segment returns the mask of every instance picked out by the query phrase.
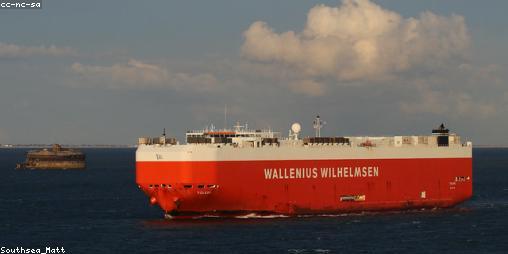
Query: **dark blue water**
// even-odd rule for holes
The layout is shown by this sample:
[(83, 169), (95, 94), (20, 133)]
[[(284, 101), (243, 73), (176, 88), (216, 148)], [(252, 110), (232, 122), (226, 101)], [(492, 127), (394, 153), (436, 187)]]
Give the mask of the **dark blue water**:
[(474, 149), (474, 198), (454, 209), (403, 212), (395, 213), (372, 213), (329, 217), (233, 219), (207, 219), (176, 221), (164, 220), (162, 212), (156, 207), (149, 206), (147, 198), (136, 188), (134, 170), (134, 149), (86, 149), (88, 168), (83, 171), (56, 171), (14, 170), (15, 163), (22, 161), (26, 150), (18, 149), (0, 149), (0, 247), (14, 248), (18, 246), (26, 248), (64, 247), (67, 253), (326, 253), (508, 253), (508, 149)]

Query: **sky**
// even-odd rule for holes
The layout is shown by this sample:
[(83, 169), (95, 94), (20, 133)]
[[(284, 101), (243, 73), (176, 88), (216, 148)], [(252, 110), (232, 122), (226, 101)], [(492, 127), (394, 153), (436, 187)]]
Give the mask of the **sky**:
[(140, 136), (158, 136), (165, 127), (167, 134), (182, 140), (187, 130), (201, 129), (212, 124), (219, 128), (224, 128), (224, 109), (227, 104), (227, 125), (232, 126), (237, 120), (255, 129), (271, 128), (285, 135), (293, 122), (301, 123), (303, 135), (313, 135), (312, 122), (318, 113), (326, 123), (321, 135), (336, 136), (361, 135), (424, 135), (442, 123), (467, 140), (479, 145), (508, 145), (508, 29), (508, 1), (368, 0), (320, 1), (307, 0), (249, 1), (216, 0), (212, 1), (81, 1), (47, 0), (41, 10), (0, 10), (0, 144), (60, 143), (65, 144), (134, 144)]

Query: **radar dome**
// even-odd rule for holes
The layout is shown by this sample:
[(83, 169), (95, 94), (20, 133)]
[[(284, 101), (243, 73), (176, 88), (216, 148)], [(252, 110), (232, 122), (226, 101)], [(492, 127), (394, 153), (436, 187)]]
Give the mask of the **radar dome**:
[(291, 127), (291, 130), (295, 133), (299, 133), (301, 130), (301, 125), (298, 123), (293, 123)]

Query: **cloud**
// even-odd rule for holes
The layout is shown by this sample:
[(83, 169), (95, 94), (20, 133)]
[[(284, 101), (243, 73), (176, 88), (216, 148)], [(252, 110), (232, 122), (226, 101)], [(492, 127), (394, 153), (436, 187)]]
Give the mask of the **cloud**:
[(450, 115), (455, 117), (484, 118), (492, 116), (496, 113), (496, 107), (491, 103), (486, 103), (477, 99), (473, 99), (473, 96), (466, 92), (457, 92), (451, 91), (445, 92), (432, 90), (428, 87), (418, 87), (417, 91), (420, 97), (419, 99), (409, 102), (405, 101), (400, 103), (400, 108), (402, 112), (409, 114), (431, 113), (437, 115)]
[(0, 42), (0, 58), (24, 58), (38, 56), (51, 56), (55, 57), (68, 56), (72, 56), (77, 55), (77, 52), (73, 49), (69, 47), (57, 47), (53, 45), (49, 46), (21, 46), (14, 44), (6, 44)]
[(266, 63), (278, 63), (303, 74), (308, 78), (319, 77), (330, 77), (339, 81), (377, 80), (389, 80), (404, 72), (430, 70), (439, 70), (440, 67), (463, 62), (468, 56), (470, 38), (464, 18), (458, 15), (443, 17), (427, 11), (414, 18), (405, 18), (395, 12), (387, 10), (368, 0), (344, 0), (340, 6), (332, 7), (317, 5), (309, 11), (305, 28), (302, 32), (289, 31), (277, 34), (267, 23), (260, 21), (254, 22), (244, 33), (244, 42), (241, 50), (245, 58)]
[(325, 86), (322, 84), (313, 80), (306, 79), (304, 80), (300, 80), (294, 81), (289, 83), (289, 87), (293, 92), (302, 94), (310, 96), (320, 96), (324, 95), (325, 91)]
[(155, 65), (148, 64), (135, 60), (130, 60), (125, 64), (114, 64), (111, 66), (104, 66), (84, 65), (80, 63), (74, 63), (71, 67), (74, 72), (92, 78), (110, 78), (112, 81), (121, 82), (132, 84), (158, 84), (169, 78), (169, 74), (167, 70)]
[(132, 59), (125, 63), (117, 63), (109, 66), (84, 65), (77, 62), (71, 66), (72, 71), (80, 75), (84, 78), (94, 81), (98, 81), (102, 84), (104, 83), (112, 87), (120, 87), (141, 88), (152, 87), (157, 88), (168, 87), (178, 89), (191, 88), (197, 90), (211, 90), (218, 82), (214, 75), (207, 73), (193, 74), (182, 72), (172, 72), (168, 69), (160, 65), (145, 63), (141, 61)]

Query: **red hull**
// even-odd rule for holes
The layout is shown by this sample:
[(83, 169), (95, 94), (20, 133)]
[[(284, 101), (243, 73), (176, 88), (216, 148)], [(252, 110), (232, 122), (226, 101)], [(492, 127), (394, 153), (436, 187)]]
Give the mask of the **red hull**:
[[(472, 158), (432, 158), (430, 159), (389, 159), (345, 160), (245, 161), (174, 162), (136, 162), (136, 180), (141, 189), (149, 196), (152, 203), (156, 203), (167, 213), (180, 215), (191, 214), (243, 214), (252, 212), (285, 214), (289, 215), (302, 214), (342, 213), (349, 212), (442, 207), (450, 207), (470, 198), (472, 194)], [(303, 177), (296, 175), (289, 168), (311, 168), (310, 176), (303, 173)], [(355, 175), (354, 166), (373, 166), (378, 171), (368, 170)], [(338, 167), (352, 166), (353, 170), (346, 172), (347, 168), (339, 174)], [(335, 168), (327, 175), (323, 175), (322, 168)], [(275, 178), (272, 172), (265, 169), (276, 169)]]

